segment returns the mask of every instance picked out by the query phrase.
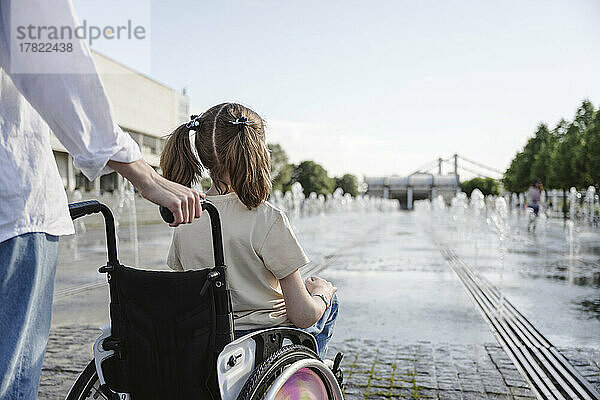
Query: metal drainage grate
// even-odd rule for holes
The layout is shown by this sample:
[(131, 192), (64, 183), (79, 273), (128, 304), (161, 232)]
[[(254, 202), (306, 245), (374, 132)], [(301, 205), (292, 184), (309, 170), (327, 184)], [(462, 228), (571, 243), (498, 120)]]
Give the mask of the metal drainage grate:
[(459, 258), (453, 250), (444, 247), (436, 242), (442, 254), (450, 266), (458, 276), (469, 294), (474, 300), (497, 340), (507, 353), (521, 374), (528, 382), (539, 399), (582, 399), (589, 400), (600, 399), (600, 394), (534, 326), (505, 298), (501, 298), (499, 291), (486, 279), (475, 272), (472, 268)]

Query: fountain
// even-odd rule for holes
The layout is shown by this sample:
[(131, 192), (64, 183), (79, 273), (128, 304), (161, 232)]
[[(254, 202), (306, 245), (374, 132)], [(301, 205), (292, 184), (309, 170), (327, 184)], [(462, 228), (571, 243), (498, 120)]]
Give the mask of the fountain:
[(524, 193), (519, 193), (518, 197), (519, 199), (519, 203), (518, 203), (520, 208), (524, 208), (523, 207), (525, 200), (525, 198)]
[(280, 190), (276, 189), (277, 190), (274, 190), (270, 198), (270, 201), (276, 208), (283, 209), (285, 208), (284, 197), (283, 199), (283, 194)]
[(332, 194), (323, 195), (312, 192), (306, 197), (304, 193), (304, 189), (298, 181), (291, 185), (291, 191), (282, 192), (278, 190), (274, 190), (269, 200), (274, 206), (286, 212), (291, 219), (321, 215), (327, 213), (350, 212), (389, 212), (399, 210), (399, 203), (395, 200), (371, 197), (367, 195), (361, 195), (354, 197), (349, 193), (344, 193), (343, 189), (338, 187)]
[[(132, 247), (133, 261), (134, 266), (139, 266), (139, 247), (137, 223), (137, 214), (135, 200), (135, 190), (132, 184), (128, 181), (123, 179), (119, 181), (118, 194), (118, 203), (115, 215), (115, 225), (117, 233), (117, 242), (119, 239), (119, 234), (120, 228), (125, 219), (126, 217), (129, 225), (129, 238)], [(127, 218), (125, 215), (125, 210), (127, 210)]]
[(475, 188), (471, 194), (470, 204), (472, 212), (473, 219), (471, 224), (474, 234), (472, 239), (474, 247), (474, 266), (477, 270), (479, 263), (479, 255), (478, 236), (479, 236), (475, 230), (481, 225), (480, 223), (482, 211), (485, 209), (485, 205), (484, 196), (479, 189)]
[[(73, 223), (75, 231), (75, 235), (73, 235), (70, 241), (69, 246), (72, 250), (74, 259), (79, 259), (79, 237), (86, 232), (86, 226), (83, 218), (77, 218)], [(80, 202), (83, 198), (82, 194), (80, 190), (77, 189), (72, 192), (72, 202)]]
[(571, 187), (570, 189), (569, 198), (569, 218), (573, 221), (575, 220), (576, 216), (576, 211), (577, 195), (578, 195), (577, 191), (575, 187)]
[(490, 218), (490, 219), (498, 235), (499, 245), (500, 276), (499, 292), (500, 296), (496, 312), (501, 315), (503, 311), (504, 303), (504, 276), (506, 241), (509, 230), (509, 226), (507, 218), (508, 216), (508, 210), (506, 202), (502, 196), (495, 199), (495, 208)]
[(565, 234), (567, 242), (569, 246), (568, 269), (568, 273), (567, 275), (568, 281), (571, 285), (573, 282), (574, 272), (575, 250), (575, 225), (573, 220), (567, 220), (565, 226)]
[(587, 222), (588, 224), (593, 226), (594, 222), (595, 204), (595, 194), (596, 190), (594, 186), (589, 186), (586, 192), (586, 196), (585, 198), (586, 200), (587, 212), (585, 213)]
[(293, 218), (297, 218), (301, 216), (305, 198), (304, 191), (302, 186), (298, 181), (292, 184), (291, 190), (293, 205), (291, 213)]

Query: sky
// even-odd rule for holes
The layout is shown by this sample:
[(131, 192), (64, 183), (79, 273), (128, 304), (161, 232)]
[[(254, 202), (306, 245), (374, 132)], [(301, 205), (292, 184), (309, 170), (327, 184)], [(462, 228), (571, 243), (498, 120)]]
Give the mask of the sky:
[(187, 88), (193, 113), (225, 101), (239, 102), (252, 108), (268, 121), (267, 141), (280, 143), (294, 162), (311, 159), (321, 163), (333, 176), (349, 172), (361, 176), (407, 174), (431, 160), (457, 153), (503, 171), (541, 121), (552, 126), (562, 118), (571, 119), (582, 100), (588, 98), (598, 107), (600, 99), (600, 0), (488, 1), (424, 0), (372, 1), (273, 1), (269, 0), (179, 1), (132, 0), (118, 15), (112, 7), (99, 8), (96, 0), (73, 0), (80, 18), (113, 20), (125, 17), (144, 21), (148, 28), (149, 46), (109, 47), (100, 41), (93, 48), (175, 89)]

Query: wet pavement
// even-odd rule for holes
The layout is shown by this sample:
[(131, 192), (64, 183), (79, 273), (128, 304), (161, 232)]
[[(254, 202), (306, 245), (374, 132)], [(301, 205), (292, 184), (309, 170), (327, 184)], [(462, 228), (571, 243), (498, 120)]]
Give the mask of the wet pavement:
[[(431, 216), (417, 211), (416, 216), (429, 231), (431, 237), (441, 241), (444, 246), (452, 249), (480, 274), (494, 284), (554, 345), (561, 347), (588, 347), (600, 349), (600, 231), (598, 227), (575, 226), (572, 250), (566, 238), (568, 234), (567, 227), (561, 219), (538, 219), (536, 232), (527, 232), (527, 218), (523, 215), (514, 213), (507, 221), (507, 231), (501, 243), (498, 230), (485, 222), (486, 216), (474, 221), (467, 216), (458, 216), (451, 209), (441, 213), (434, 213), (435, 225), (431, 222)], [(488, 212), (488, 218), (492, 216), (492, 212)]]
[[(399, 212), (390, 214), (370, 213), (333, 214), (296, 219), (292, 223), (312, 262), (304, 272), (315, 271), (338, 286), (341, 309), (332, 347), (345, 351), (344, 368), (347, 372), (346, 398), (513, 398), (532, 396), (510, 361), (498, 345), (454, 273), (447, 265), (433, 239), (434, 233), (497, 286), (501, 285), (507, 296), (557, 347), (565, 349), (565, 355), (597, 385), (600, 381), (600, 310), (598, 233), (579, 232), (573, 258), (559, 221), (552, 221), (535, 235), (523, 233), (516, 222), (505, 250), (503, 280), (499, 280), (501, 248), (493, 230), (471, 228), (430, 218), (414, 212)], [(105, 246), (99, 216), (86, 218), (87, 232), (61, 241), (53, 314), (53, 323), (40, 389), (40, 398), (61, 398), (77, 373), (91, 357), (91, 345), (98, 332), (95, 328), (107, 322), (108, 290), (96, 268), (105, 262)], [(156, 208), (139, 205), (139, 260), (143, 268), (164, 269), (171, 228), (159, 223)], [(129, 266), (135, 260), (126, 223), (121, 224), (120, 260)]]

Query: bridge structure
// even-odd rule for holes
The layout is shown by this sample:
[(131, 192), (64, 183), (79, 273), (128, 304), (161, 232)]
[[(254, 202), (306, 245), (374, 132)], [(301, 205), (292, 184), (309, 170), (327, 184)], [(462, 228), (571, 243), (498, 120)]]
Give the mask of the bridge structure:
[[(479, 162), (466, 158), (458, 154), (445, 158), (439, 157), (423, 165), (406, 176), (391, 175), (393, 176), (365, 177), (367, 188), (366, 194), (377, 197), (397, 199), (403, 209), (412, 209), (415, 200), (432, 199), (440, 195), (449, 203), (456, 193), (461, 192), (460, 181), (460, 174), (465, 172), (469, 175), (499, 180), (503, 176), (503, 172)], [(443, 173), (444, 169), (448, 172)]]

